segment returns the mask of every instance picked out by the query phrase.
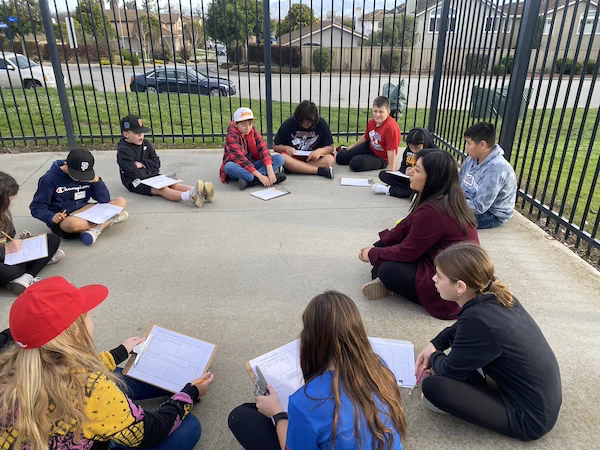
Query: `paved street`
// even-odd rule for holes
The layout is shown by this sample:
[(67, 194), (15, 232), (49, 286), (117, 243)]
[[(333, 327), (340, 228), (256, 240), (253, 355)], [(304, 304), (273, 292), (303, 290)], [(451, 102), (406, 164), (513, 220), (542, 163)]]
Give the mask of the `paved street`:
[[(366, 74), (324, 74), (320, 76), (316, 74), (273, 74), (272, 79), (273, 100), (296, 103), (309, 97), (320, 106), (341, 107), (369, 107), (373, 99), (383, 91), (384, 84), (390, 81), (396, 85), (399, 80), (398, 74), (394, 75), (373, 73), (371, 78)], [(570, 87), (566, 77), (560, 84), (556, 78), (551, 81), (547, 78), (541, 81), (536, 79), (532, 86), (532, 99), (528, 108), (543, 108), (546, 95), (549, 99), (548, 107), (551, 107), (555, 98), (557, 99), (556, 107), (585, 107), (592, 82), (592, 78), (586, 77), (581, 84), (581, 94), (577, 97), (580, 81), (576, 76)], [(99, 90), (122, 92), (129, 88), (130, 79), (134, 71), (131, 67), (110, 66), (88, 65), (81, 62), (79, 68), (76, 64), (62, 65), (63, 71), (70, 74), (72, 84), (94, 85)], [(480, 81), (478, 77), (461, 77), (457, 84), (454, 79), (443, 80), (440, 106), (444, 108), (469, 109), (473, 87), (478, 85), (490, 89), (502, 88), (502, 78), (496, 83), (495, 79), (484, 80)], [(241, 98), (266, 99), (265, 82), (264, 74), (244, 73), (219, 69), (216, 63), (198, 63), (198, 70), (211, 76), (218, 76), (229, 79), (235, 83)], [(425, 74), (420, 78), (416, 75), (404, 76), (405, 82), (404, 92), (408, 100), (408, 106), (423, 108), (429, 105), (433, 79)], [(600, 85), (596, 84), (591, 99), (590, 108), (600, 108)], [(134, 73), (143, 73), (143, 66), (137, 66)], [(153, 66), (146, 66), (146, 70), (150, 70)], [(508, 77), (503, 84), (508, 84)], [(526, 86), (530, 87), (529, 79)]]

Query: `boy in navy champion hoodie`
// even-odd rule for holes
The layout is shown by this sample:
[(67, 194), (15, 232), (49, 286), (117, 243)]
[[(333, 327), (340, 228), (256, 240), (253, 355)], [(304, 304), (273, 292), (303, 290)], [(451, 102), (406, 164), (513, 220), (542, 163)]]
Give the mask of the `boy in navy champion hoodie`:
[(108, 203), (125, 208), (126, 202), (123, 198), (110, 199), (110, 194), (104, 182), (94, 172), (94, 158), (88, 150), (77, 149), (69, 152), (66, 160), (58, 160), (53, 163), (49, 171), (41, 177), (38, 183), (38, 188), (30, 205), (32, 216), (46, 223), (54, 233), (65, 239), (73, 239), (78, 238), (86, 245), (91, 246), (106, 227), (125, 220), (129, 215), (124, 209), (108, 221), (98, 225), (72, 215), (91, 207), (87, 204), (91, 198), (99, 203)]

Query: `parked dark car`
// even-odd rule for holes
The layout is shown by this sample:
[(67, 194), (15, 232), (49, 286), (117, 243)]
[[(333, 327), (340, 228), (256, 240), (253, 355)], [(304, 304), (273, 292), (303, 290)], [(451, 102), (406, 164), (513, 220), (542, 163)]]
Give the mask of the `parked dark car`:
[(132, 75), (130, 82), (130, 88), (132, 92), (146, 92), (150, 93), (173, 92), (218, 96), (231, 96), (236, 94), (236, 87), (234, 83), (225, 78), (207, 77), (203, 74), (190, 67), (160, 67), (142, 74)]

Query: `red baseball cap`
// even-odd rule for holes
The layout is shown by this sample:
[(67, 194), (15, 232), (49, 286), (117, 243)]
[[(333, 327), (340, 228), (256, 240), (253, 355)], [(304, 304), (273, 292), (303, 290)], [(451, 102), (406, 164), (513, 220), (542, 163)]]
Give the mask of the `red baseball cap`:
[(28, 287), (17, 299), (11, 307), (9, 322), (10, 331), (17, 344), (26, 349), (39, 348), (58, 336), (67, 329), (83, 314), (93, 309), (105, 300), (108, 295), (108, 289), (101, 285), (90, 285), (78, 288), (63, 278), (58, 276), (45, 279)]

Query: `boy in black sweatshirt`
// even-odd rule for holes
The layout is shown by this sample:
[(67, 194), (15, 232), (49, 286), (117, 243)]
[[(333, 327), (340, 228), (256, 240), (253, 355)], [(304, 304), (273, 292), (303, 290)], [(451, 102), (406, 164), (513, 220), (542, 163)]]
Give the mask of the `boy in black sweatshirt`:
[(198, 207), (203, 206), (204, 201), (213, 202), (215, 198), (214, 185), (210, 182), (197, 181), (194, 187), (178, 183), (159, 189), (154, 188), (141, 183), (142, 180), (159, 175), (160, 165), (160, 160), (152, 145), (143, 135), (152, 130), (144, 126), (142, 121), (138, 116), (128, 115), (121, 120), (122, 138), (118, 145), (117, 152), (117, 162), (119, 166), (122, 183), (130, 191), (138, 194), (150, 196), (161, 196), (173, 202), (186, 201)]

